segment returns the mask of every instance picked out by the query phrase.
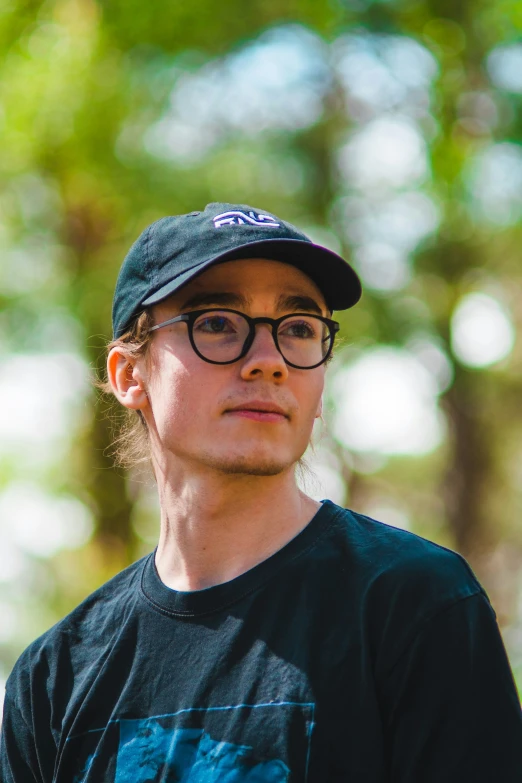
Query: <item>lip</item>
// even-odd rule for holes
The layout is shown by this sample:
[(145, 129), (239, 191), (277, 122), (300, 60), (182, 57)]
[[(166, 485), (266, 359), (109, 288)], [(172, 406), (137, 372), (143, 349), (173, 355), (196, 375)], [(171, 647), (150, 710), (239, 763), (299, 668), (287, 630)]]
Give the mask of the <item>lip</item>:
[(225, 413), (230, 414), (237, 415), (259, 421), (280, 421), (285, 418), (289, 418), (285, 410), (276, 404), (256, 400), (252, 400), (233, 407), (226, 410)]

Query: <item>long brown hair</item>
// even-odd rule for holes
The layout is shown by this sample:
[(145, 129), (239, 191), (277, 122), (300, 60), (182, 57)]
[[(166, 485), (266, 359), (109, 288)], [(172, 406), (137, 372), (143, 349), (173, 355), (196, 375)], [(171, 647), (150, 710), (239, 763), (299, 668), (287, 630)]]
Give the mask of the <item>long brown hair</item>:
[[(150, 449), (148, 428), (145, 419), (140, 411), (129, 410), (118, 405), (117, 407), (110, 405), (110, 417), (115, 429), (115, 434), (112, 446), (112, 455), (118, 465), (127, 468), (132, 468), (150, 461)], [(106, 356), (115, 347), (122, 349), (131, 359), (135, 359), (147, 356), (151, 338), (150, 328), (153, 324), (153, 320), (150, 310), (144, 310), (135, 320), (129, 330), (120, 337), (109, 342), (106, 347)], [(113, 397), (113, 392), (105, 371), (102, 377), (94, 385), (105, 395)]]

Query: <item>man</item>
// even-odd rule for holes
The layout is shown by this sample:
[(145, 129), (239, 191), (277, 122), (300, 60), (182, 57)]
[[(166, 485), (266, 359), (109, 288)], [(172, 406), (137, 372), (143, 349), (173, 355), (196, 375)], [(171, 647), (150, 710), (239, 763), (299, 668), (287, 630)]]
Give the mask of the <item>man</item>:
[(5, 783), (131, 783), (178, 781), (404, 783), (519, 783), (522, 779), (522, 718), (514, 684), (490, 603), (466, 562), (453, 552), (325, 501), (319, 504), (297, 489), (293, 470), (308, 444), (315, 418), (320, 415), (325, 370), (337, 328), (330, 311), (352, 307), (360, 297), (360, 284), (350, 265), (274, 216), (243, 205), (211, 204), (201, 213), (162, 219), (148, 228), (131, 248), (120, 273), (113, 305), (114, 335), (107, 361), (110, 386), (123, 407), (138, 412), (146, 429), (161, 505), (161, 531), (157, 550), (115, 577), (23, 653), (7, 683), (0, 772)]

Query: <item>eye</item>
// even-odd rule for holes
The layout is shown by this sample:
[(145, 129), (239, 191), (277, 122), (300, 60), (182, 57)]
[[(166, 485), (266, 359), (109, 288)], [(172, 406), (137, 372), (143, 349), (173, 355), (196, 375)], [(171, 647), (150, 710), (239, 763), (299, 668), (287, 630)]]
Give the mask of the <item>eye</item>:
[(232, 333), (236, 331), (235, 325), (230, 318), (223, 314), (208, 314), (210, 315), (201, 316), (194, 325), (194, 329), (200, 332), (211, 334), (219, 334)]
[(303, 319), (299, 319), (286, 322), (288, 321), (283, 322), (280, 327), (280, 334), (288, 337), (292, 337), (300, 339), (312, 339), (317, 338), (318, 334), (314, 324), (311, 320)]

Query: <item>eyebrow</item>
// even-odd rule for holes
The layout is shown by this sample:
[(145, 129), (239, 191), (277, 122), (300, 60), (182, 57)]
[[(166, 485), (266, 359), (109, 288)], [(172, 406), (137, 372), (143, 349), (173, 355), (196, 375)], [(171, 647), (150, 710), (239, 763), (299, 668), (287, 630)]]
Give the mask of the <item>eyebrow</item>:
[[(180, 311), (214, 305), (243, 308), (245, 310), (248, 306), (248, 300), (240, 294), (229, 292), (213, 292), (209, 291), (196, 294), (184, 302), (181, 306)], [(311, 297), (304, 295), (291, 295), (281, 294), (278, 299), (276, 305), (276, 312), (288, 311), (301, 312), (312, 312), (322, 316), (323, 311), (317, 302)]]
[(247, 305), (247, 300), (241, 295), (230, 292), (214, 292), (210, 291), (198, 293), (191, 297), (182, 304), (180, 310), (193, 309), (202, 306), (219, 305), (245, 308)]
[(276, 305), (276, 310), (281, 311), (286, 310), (312, 312), (322, 316), (323, 312), (318, 303), (311, 297), (303, 295), (286, 295), (282, 294), (279, 298)]

